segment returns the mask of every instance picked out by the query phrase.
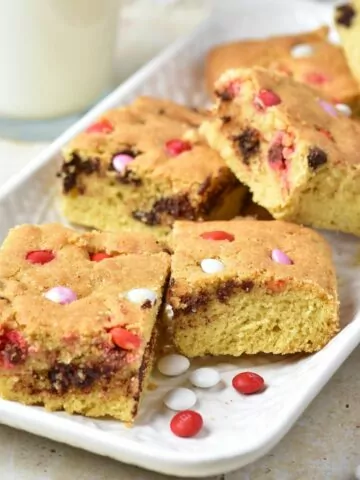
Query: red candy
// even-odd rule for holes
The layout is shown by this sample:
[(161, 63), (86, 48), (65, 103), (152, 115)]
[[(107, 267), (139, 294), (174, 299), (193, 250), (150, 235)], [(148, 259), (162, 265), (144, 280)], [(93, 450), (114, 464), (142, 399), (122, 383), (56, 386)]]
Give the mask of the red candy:
[(184, 141), (180, 139), (173, 139), (166, 142), (165, 147), (166, 152), (171, 156), (177, 156), (182, 153), (186, 151), (192, 150), (192, 146), (190, 142)]
[(89, 126), (86, 130), (87, 133), (110, 133), (113, 131), (113, 127), (111, 123), (107, 119), (103, 119)]
[(255, 98), (255, 105), (261, 109), (265, 109), (265, 108), (277, 105), (281, 103), (281, 100), (279, 96), (274, 92), (270, 90), (262, 89), (261, 89), (259, 93)]
[(251, 372), (244, 372), (235, 376), (232, 381), (232, 384), (235, 390), (236, 390), (240, 393), (248, 395), (249, 394), (253, 394), (258, 392), (264, 389), (264, 379), (259, 375), (255, 373)]
[(4, 368), (12, 369), (14, 365), (23, 363), (26, 359), (28, 351), (28, 347), (26, 342), (22, 335), (18, 331), (14, 330), (10, 330), (3, 332), (0, 336), (0, 362)]
[(203, 421), (202, 416), (198, 413), (194, 411), (190, 410), (185, 410), (176, 414), (172, 419), (170, 423), (170, 429), (176, 436), (185, 438), (195, 436), (201, 429), (203, 425)]
[(53, 252), (48, 250), (36, 250), (38, 251), (33, 251), (29, 252), (26, 256), (26, 260), (27, 260), (31, 263), (36, 264), (40, 264), (42, 265), (48, 263), (53, 260), (55, 256)]
[(334, 141), (334, 138), (330, 131), (327, 130), (323, 128), (316, 126), (315, 125), (316, 130), (323, 134), (324, 135), (329, 139), (333, 141)]
[(113, 327), (110, 331), (113, 343), (119, 347), (125, 350), (133, 350), (139, 348), (141, 344), (141, 340), (139, 336), (121, 327)]
[(307, 82), (316, 85), (321, 85), (325, 83), (329, 80), (328, 77), (321, 73), (315, 72), (311, 72), (307, 74), (306, 73), (305, 80)]
[(231, 234), (224, 231), (211, 231), (209, 232), (205, 232), (200, 235), (200, 237), (204, 239), (209, 240), (219, 241), (226, 240), (230, 242), (234, 241), (235, 237)]
[(90, 260), (92, 261), (99, 262), (105, 259), (109, 258), (113, 257), (112, 256), (104, 252), (99, 252), (90, 255)]
[(241, 88), (241, 81), (237, 80), (234, 80), (230, 82), (226, 88), (226, 91), (230, 96), (232, 98), (236, 97), (240, 92)]

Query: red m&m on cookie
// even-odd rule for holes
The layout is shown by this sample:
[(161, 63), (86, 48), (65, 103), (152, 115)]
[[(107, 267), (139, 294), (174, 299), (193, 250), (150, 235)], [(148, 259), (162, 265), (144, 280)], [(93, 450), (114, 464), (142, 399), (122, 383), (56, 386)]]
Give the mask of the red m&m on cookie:
[(182, 153), (186, 151), (192, 150), (192, 146), (190, 142), (179, 139), (173, 139), (168, 141), (167, 141), (165, 145), (165, 149), (168, 155), (173, 156), (177, 156)]
[(103, 119), (89, 126), (86, 130), (87, 133), (110, 133), (113, 131), (113, 127), (109, 120), (105, 119)]
[(53, 260), (55, 256), (53, 252), (49, 250), (35, 250), (37, 251), (32, 251), (27, 254), (26, 256), (26, 260), (27, 260), (31, 263), (36, 264), (40, 264), (42, 265), (48, 263)]
[(220, 241), (224, 241), (225, 240), (230, 242), (234, 241), (235, 237), (230, 233), (223, 231), (210, 231), (208, 232), (204, 232), (199, 236), (202, 238), (206, 240)]
[(110, 330), (111, 337), (114, 344), (120, 348), (127, 350), (132, 350), (136, 349), (141, 346), (141, 342), (140, 337), (124, 328), (120, 327), (115, 327)]
[(281, 99), (280, 98), (276, 93), (271, 90), (263, 89), (261, 89), (257, 96), (255, 98), (254, 102), (257, 108), (258, 107), (260, 110), (264, 110), (266, 108), (277, 105), (281, 103)]
[(90, 254), (90, 260), (95, 262), (99, 262), (105, 259), (109, 258), (113, 257), (112, 256), (104, 252), (100, 252), (96, 253)]

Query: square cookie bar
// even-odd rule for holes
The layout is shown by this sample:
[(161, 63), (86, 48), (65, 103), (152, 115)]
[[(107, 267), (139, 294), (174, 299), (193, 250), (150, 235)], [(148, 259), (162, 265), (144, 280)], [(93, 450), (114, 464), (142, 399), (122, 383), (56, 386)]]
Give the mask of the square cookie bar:
[(245, 190), (217, 153), (211, 149), (198, 137), (196, 129), (204, 118), (204, 114), (170, 102), (141, 96), (130, 106), (110, 111), (72, 141), (63, 151), (64, 159), (61, 172), (63, 196), (62, 201), (64, 215), (73, 223), (111, 231), (125, 230), (150, 231), (160, 236), (168, 234), (175, 219), (202, 220), (208, 218), (231, 218), (239, 212)]
[(211, 147), (218, 151), (239, 179), (252, 190), (254, 202), (264, 207), (276, 218), (327, 229), (352, 233), (360, 236), (360, 156), (360, 123), (343, 115), (330, 103), (318, 98), (314, 91), (285, 75), (258, 67), (251, 69), (230, 70), (222, 76), (216, 86), (221, 96), (215, 108), (213, 120), (204, 122), (200, 130), (206, 137)]
[(151, 236), (130, 234), (88, 233), (80, 234), (57, 224), (40, 226), (24, 225), (11, 230), (0, 250), (0, 393), (3, 398), (27, 404), (43, 405), (50, 410), (60, 410), (96, 417), (108, 415), (130, 423), (136, 415), (152, 366), (157, 335), (157, 319), (169, 270), (169, 257)]
[(312, 32), (288, 36), (280, 36), (257, 40), (241, 41), (217, 46), (209, 52), (206, 62), (206, 78), (208, 90), (212, 95), (214, 89), (214, 85), (222, 73), (229, 69), (259, 66), (287, 73), (299, 82), (307, 84), (335, 104), (339, 104), (341, 108), (360, 113), (360, 93), (358, 85), (349, 68), (343, 51), (340, 47), (328, 42), (328, 29), (324, 27)]
[(190, 222), (176, 222), (173, 232), (174, 254), (172, 258), (172, 272), (167, 300), (174, 313), (172, 326), (174, 342), (179, 351), (190, 357), (206, 355), (230, 355), (255, 354), (261, 352), (279, 354), (288, 354), (298, 352), (313, 352), (322, 348), (339, 330), (338, 307), (335, 272), (333, 267), (330, 248), (322, 237), (312, 230), (293, 224), (278, 221), (264, 222), (253, 220), (233, 220), (226, 222), (205, 222), (201, 224)]
[(345, 53), (349, 67), (357, 81), (360, 82), (360, 52), (359, 48), (360, 36), (360, 0), (354, 0), (351, 2), (337, 6), (335, 13), (335, 24), (340, 37), (341, 43)]

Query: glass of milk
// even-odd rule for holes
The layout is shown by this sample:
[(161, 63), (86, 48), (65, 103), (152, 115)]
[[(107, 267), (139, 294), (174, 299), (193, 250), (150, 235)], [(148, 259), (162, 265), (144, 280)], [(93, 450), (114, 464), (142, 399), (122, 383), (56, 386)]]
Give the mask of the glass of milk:
[(81, 114), (113, 87), (114, 61), (114, 51), (116, 40), (119, 0), (0, 0), (0, 136), (6, 126), (10, 127), (20, 125), (22, 130), (28, 125), (30, 129), (37, 125), (44, 129), (44, 125), (66, 125), (65, 119)]

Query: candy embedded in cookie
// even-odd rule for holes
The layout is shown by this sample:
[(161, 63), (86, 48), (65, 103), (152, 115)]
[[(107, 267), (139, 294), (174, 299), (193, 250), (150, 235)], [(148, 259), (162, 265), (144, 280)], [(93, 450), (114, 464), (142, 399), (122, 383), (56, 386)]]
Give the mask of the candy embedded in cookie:
[[(235, 78), (225, 90), (215, 88), (214, 85), (221, 75), (229, 69), (248, 68), (259, 66), (280, 72), (310, 86), (321, 96), (331, 101), (349, 106), (356, 115), (360, 110), (360, 97), (358, 85), (349, 68), (346, 58), (342, 49), (328, 40), (328, 30), (325, 26), (311, 32), (294, 35), (246, 40), (215, 46), (209, 53), (206, 60), (206, 77), (208, 90), (211, 95), (221, 95), (222, 100), (231, 100), (238, 92), (242, 82)], [(337, 18), (341, 21), (353, 25), (356, 21), (355, 6), (348, 5), (338, 8)], [(354, 40), (353, 45), (354, 54), (356, 54), (356, 43)]]
[[(216, 85), (218, 99), (211, 118), (205, 120), (200, 129), (210, 146), (216, 149), (241, 182), (249, 187), (255, 203), (265, 208), (273, 217), (322, 228), (347, 232), (360, 235), (360, 198), (357, 194), (360, 184), (360, 160), (358, 154), (360, 147), (360, 123), (347, 115), (338, 104), (319, 97), (313, 90), (285, 75), (257, 67), (252, 69), (232, 70), (223, 75)], [(231, 100), (221, 100), (221, 93), (235, 82), (241, 83), (241, 88)], [(318, 205), (327, 205), (319, 209)]]
[(210, 149), (197, 133), (197, 129), (206, 114), (168, 101), (142, 96), (129, 106), (110, 111), (100, 120), (70, 142), (63, 152), (64, 158), (60, 174), (62, 185), (62, 203), (65, 216), (73, 223), (110, 231), (150, 231), (161, 238), (171, 232), (172, 223), (177, 219), (202, 220), (212, 218), (231, 218), (238, 214), (246, 191), (216, 152)]
[(108, 415), (127, 422), (133, 422), (153, 364), (157, 335), (157, 320), (163, 294), (169, 271), (169, 256), (151, 235), (143, 234), (79, 233), (55, 224), (38, 226), (24, 225), (11, 230), (0, 251), (0, 393), (3, 398), (23, 403), (44, 405), (48, 409), (99, 417)]
[[(173, 324), (173, 339), (178, 350), (188, 357), (208, 355), (230, 355), (237, 356), (262, 352), (280, 354), (317, 351), (327, 343), (339, 329), (338, 306), (335, 271), (332, 261), (330, 248), (322, 237), (311, 229), (279, 221), (265, 222), (243, 219), (224, 222), (177, 222), (174, 227), (172, 243), (174, 250), (172, 261), (172, 271), (167, 300), (174, 312)], [(232, 235), (233, 241), (214, 241), (204, 238), (204, 233), (222, 231)], [(203, 270), (203, 257), (214, 259), (222, 265), (222, 269)]]

